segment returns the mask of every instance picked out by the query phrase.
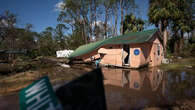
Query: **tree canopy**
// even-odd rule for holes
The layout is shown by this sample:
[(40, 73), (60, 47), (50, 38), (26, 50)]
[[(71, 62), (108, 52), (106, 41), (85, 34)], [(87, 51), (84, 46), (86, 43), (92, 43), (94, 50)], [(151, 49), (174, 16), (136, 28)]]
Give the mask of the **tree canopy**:
[(140, 18), (136, 18), (134, 14), (133, 16), (132, 12), (131, 14), (125, 16), (125, 18), (123, 22), (124, 26), (123, 27), (123, 33), (134, 32), (141, 31), (145, 28), (144, 27), (145, 22)]

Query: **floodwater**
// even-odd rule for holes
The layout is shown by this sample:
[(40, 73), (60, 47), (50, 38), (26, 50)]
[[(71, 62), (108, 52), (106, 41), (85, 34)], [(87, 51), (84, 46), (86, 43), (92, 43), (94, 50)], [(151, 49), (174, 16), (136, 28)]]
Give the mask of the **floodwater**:
[[(153, 107), (165, 108), (169, 108), (175, 106), (179, 106), (184, 101), (188, 100), (190, 101), (195, 99), (195, 73), (193, 69), (189, 70), (179, 71), (165, 71), (158, 68), (146, 68), (138, 70), (121, 69), (101, 68), (104, 76), (104, 80), (106, 99), (107, 106), (108, 110), (136, 110)], [(19, 102), (18, 95), (0, 96), (0, 110), (19, 110)], [(188, 109), (193, 110), (193, 108)]]
[[(104, 76), (105, 80), (104, 81), (105, 84), (106, 98), (108, 110), (135, 110), (147, 108), (154, 107), (162, 108), (171, 109), (171, 108), (176, 106), (179, 108), (181, 103), (184, 101), (188, 100), (188, 102), (195, 99), (195, 75), (192, 70), (180, 71), (164, 71), (157, 68), (149, 68), (138, 70), (131, 70), (113, 69), (109, 69), (105, 68), (103, 69), (102, 69)], [(195, 109), (190, 106), (192, 105), (189, 105), (191, 110)]]

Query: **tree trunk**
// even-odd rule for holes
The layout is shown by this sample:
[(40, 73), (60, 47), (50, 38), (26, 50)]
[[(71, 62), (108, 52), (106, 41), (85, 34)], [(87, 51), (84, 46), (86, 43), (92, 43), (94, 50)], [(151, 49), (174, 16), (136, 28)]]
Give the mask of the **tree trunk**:
[(83, 19), (80, 23), (82, 26), (83, 27), (81, 33), (82, 31), (82, 37), (85, 42), (85, 44), (87, 44), (87, 40), (85, 34), (85, 23)]
[(167, 30), (168, 29), (164, 28), (163, 33), (163, 39), (164, 51), (164, 55), (166, 58), (167, 52), (167, 37), (168, 39), (167, 35), (168, 37), (167, 33), (168, 35)]
[(108, 8), (105, 9), (106, 13), (105, 11), (105, 16), (104, 29), (104, 39), (108, 38), (107, 37), (107, 25), (108, 13)]
[(95, 33), (96, 41), (98, 39), (97, 26), (97, 14), (96, 10), (97, 12), (96, 7), (97, 7), (96, 0), (94, 0), (94, 13), (95, 25)]
[(182, 50), (184, 45), (184, 39), (183, 35), (184, 35), (183, 31), (181, 31), (181, 36), (180, 43), (179, 52), (181, 53)]
[(112, 32), (112, 36), (116, 35), (115, 34), (115, 30), (114, 32), (115, 29), (114, 24), (114, 17), (112, 17), (111, 20)]
[(160, 30), (159, 28), (161, 35), (162, 33), (162, 26), (163, 28), (162, 23), (160, 20), (159, 23), (160, 27), (159, 25)]
[(178, 55), (179, 44), (178, 40), (179, 41), (178, 37), (179, 39), (177, 32), (175, 33), (174, 46), (174, 55)]
[(118, 18), (117, 11), (118, 11), (116, 7), (115, 9), (115, 13), (114, 11), (115, 17), (115, 25), (114, 32), (114, 36), (117, 36), (117, 24)]
[(93, 11), (92, 13), (93, 9), (92, 7), (93, 3), (92, 0), (90, 0), (90, 36), (88, 37), (92, 38), (93, 33), (92, 29), (93, 17)]
[(120, 4), (121, 12), (121, 34), (123, 34), (123, 0), (120, 0)]

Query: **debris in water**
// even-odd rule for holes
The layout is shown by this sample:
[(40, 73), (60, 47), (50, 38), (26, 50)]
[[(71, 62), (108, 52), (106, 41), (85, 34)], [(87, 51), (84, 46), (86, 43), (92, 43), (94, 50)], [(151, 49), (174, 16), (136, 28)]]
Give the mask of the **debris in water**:
[(59, 65), (65, 68), (70, 68), (70, 65), (60, 63), (57, 65)]

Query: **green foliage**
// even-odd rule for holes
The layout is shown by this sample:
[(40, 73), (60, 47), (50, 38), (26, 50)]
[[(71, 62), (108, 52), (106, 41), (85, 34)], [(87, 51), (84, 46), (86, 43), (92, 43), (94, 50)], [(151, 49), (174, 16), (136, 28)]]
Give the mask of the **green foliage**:
[(55, 46), (56, 50), (61, 50), (67, 48), (66, 39), (65, 40), (66, 36), (64, 35), (64, 31), (68, 28), (63, 24), (59, 24), (55, 27), (57, 28), (54, 30), (54, 36), (53, 34), (54, 38)]
[(193, 16), (194, 16), (192, 12), (193, 8), (192, 8), (189, 6), (193, 3), (192, 2), (191, 0), (186, 1), (176, 0), (175, 3), (178, 4), (177, 8), (179, 15), (178, 17), (180, 18), (173, 19), (172, 24), (172, 28), (174, 32), (178, 32), (180, 30), (183, 32), (189, 32), (193, 30), (194, 29), (193, 20)]
[(43, 56), (50, 56), (55, 55), (55, 51), (53, 38), (52, 37), (53, 33), (53, 29), (52, 27), (48, 27), (44, 30), (46, 31), (41, 32), (39, 38), (37, 42), (38, 42), (38, 44), (39, 54)]
[[(168, 27), (166, 26), (170, 26), (170, 28), (173, 32), (173, 36), (172, 34), (171, 39), (168, 43), (169, 43), (169, 47), (167, 48), (171, 51), (169, 52), (176, 52), (180, 53), (185, 46), (184, 41), (184, 34), (185, 32), (189, 33), (193, 31), (194, 29), (194, 8), (195, 5), (194, 0), (150, 0), (149, 3), (150, 4), (149, 8), (149, 12), (148, 14), (150, 23), (152, 23), (159, 27), (161, 32), (165, 30)], [(166, 40), (165, 38), (164, 40)]]
[(2, 40), (0, 47), (2, 48), (0, 49), (16, 50), (25, 50), (23, 49), (29, 50), (33, 49), (35, 47), (34, 36), (35, 33), (27, 31), (23, 29), (15, 28), (11, 29), (8, 29), (7, 32), (6, 36), (4, 40), (3, 42)]
[(160, 22), (163, 28), (165, 28), (168, 24), (167, 22), (172, 19), (174, 18), (174, 19), (179, 17), (179, 15), (178, 11), (176, 7), (177, 6), (174, 2), (174, 0), (149, 0), (149, 10), (148, 14), (150, 23), (152, 23), (156, 25), (157, 26), (158, 26)]
[[(121, 15), (122, 20), (120, 21), (124, 21), (122, 16), (124, 12), (125, 13), (124, 15), (130, 12), (137, 7), (134, 0), (85, 0), (64, 0), (64, 6), (59, 15), (58, 20), (60, 22), (66, 25), (73, 35), (73, 31), (80, 29), (79, 32), (82, 32), (80, 36), (86, 42), (84, 43), (89, 43), (91, 38), (95, 38), (96, 40), (101, 39), (102, 35), (105, 38), (112, 34), (113, 35), (117, 35), (117, 33), (119, 29), (117, 31), (118, 20), (118, 16)], [(99, 26), (97, 26), (100, 21), (103, 25), (103, 29), (105, 31), (101, 33), (102, 27), (101, 30)], [(115, 18), (115, 25), (114, 22), (110, 22)], [(124, 22), (121, 22), (121, 27), (123, 27), (122, 24)], [(109, 26), (114, 26), (110, 29)], [(100, 34), (104, 33), (103, 34), (103, 35)]]
[(73, 33), (73, 34), (68, 36), (67, 38), (66, 36), (66, 41), (68, 48), (69, 49), (73, 49), (74, 50), (80, 46), (81, 45), (85, 44), (85, 42), (82, 38), (81, 36), (80, 38), (81, 33), (76, 31), (74, 32)]
[(3, 38), (0, 45), (0, 49), (15, 50), (30, 50), (34, 48), (35, 44), (34, 39), (35, 33), (30, 31), (30, 28), (33, 26), (30, 24), (28, 24), (26, 29), (18, 28), (15, 26), (17, 19), (16, 15), (9, 12), (10, 11), (5, 11), (5, 13), (1, 14), (0, 17), (0, 26), (2, 30), (1, 30), (3, 34), (1, 34), (2, 39)]
[(65, 6), (63, 10), (60, 13), (59, 18), (58, 16), (58, 21), (59, 21), (65, 24), (66, 27), (71, 28), (72, 28), (72, 33), (73, 31), (73, 30), (77, 30), (78, 28), (81, 29), (82, 32), (81, 37), (85, 40), (86, 44), (88, 42), (88, 38), (90, 29), (89, 24), (89, 20), (88, 15), (89, 11), (90, 1), (86, 0), (65, 0), (64, 2)]
[[(173, 53), (174, 52), (176, 52), (175, 48), (176, 49), (178, 48), (174, 47), (174, 46), (178, 45), (179, 50), (180, 52), (178, 53), (183, 53), (183, 49), (185, 48), (187, 44), (184, 43), (184, 33), (187, 32), (188, 34), (194, 30), (194, 26), (193, 23), (194, 25), (193, 21), (194, 23), (193, 16), (194, 16), (192, 10), (195, 9), (190, 6), (194, 3), (193, 2), (192, 0), (175, 0), (174, 3), (177, 4), (177, 9), (179, 14), (179, 18), (174, 18), (171, 23), (171, 28), (174, 34), (173, 38), (171, 39), (176, 39), (172, 42), (176, 45), (173, 46), (174, 49)], [(186, 51), (185, 53), (187, 53)]]
[(125, 16), (125, 20), (123, 21), (124, 27), (123, 25), (123, 30), (124, 32), (122, 33), (135, 32), (141, 31), (145, 28), (144, 27), (145, 22), (140, 18), (136, 18), (132, 13), (130, 14)]

